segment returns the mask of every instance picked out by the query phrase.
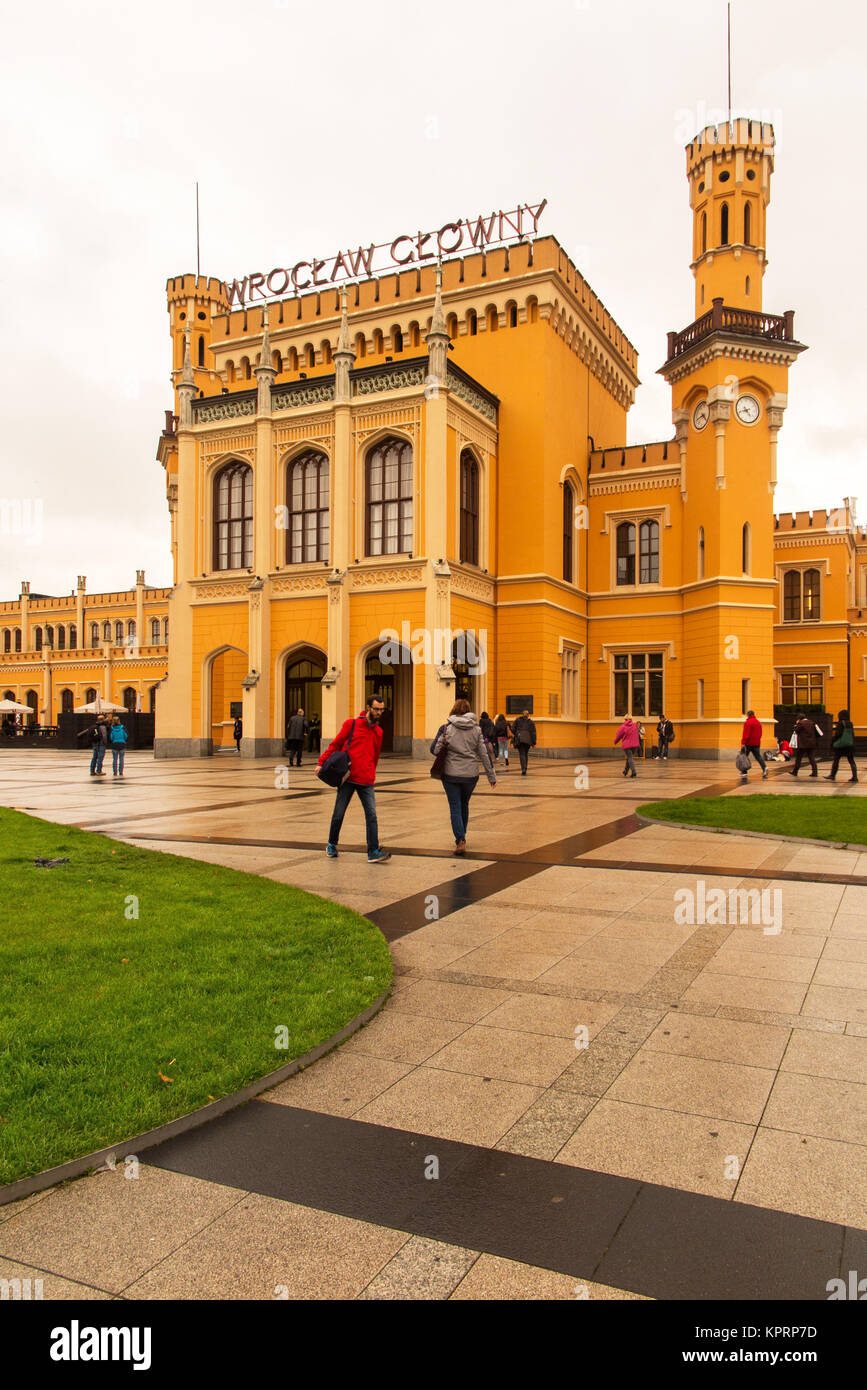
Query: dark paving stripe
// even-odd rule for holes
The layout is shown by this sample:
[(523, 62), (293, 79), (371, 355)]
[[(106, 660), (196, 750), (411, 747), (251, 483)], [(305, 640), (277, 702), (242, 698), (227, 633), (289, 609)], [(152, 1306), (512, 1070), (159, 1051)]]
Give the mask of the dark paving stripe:
[[(462, 1143), (257, 1100), (212, 1123), (148, 1150), (146, 1161), (153, 1166), (472, 1249), (660, 1299), (826, 1300), (826, 1282), (842, 1275), (867, 1253), (867, 1234), (835, 1224)], [(425, 1179), (426, 1162), (431, 1155), (439, 1160), (439, 1179)]]
[(809, 871), (788, 870), (761, 865), (757, 867), (716, 866), (711, 862), (691, 864), (672, 864), (667, 862), (586, 859), (577, 861), (574, 867), (613, 869), (619, 871), (678, 873), (703, 877), (725, 877), (802, 882), (863, 886), (867, 885), (867, 877), (849, 874)]

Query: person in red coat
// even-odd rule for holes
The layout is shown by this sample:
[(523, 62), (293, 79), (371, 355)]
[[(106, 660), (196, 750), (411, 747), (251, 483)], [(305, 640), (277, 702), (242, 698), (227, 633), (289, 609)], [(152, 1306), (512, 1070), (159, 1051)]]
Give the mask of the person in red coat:
[(368, 861), (380, 863), (389, 859), (391, 854), (380, 848), (374, 789), (376, 770), (382, 747), (383, 734), (380, 722), (385, 704), (379, 696), (374, 695), (368, 698), (366, 708), (357, 718), (347, 719), (334, 739), (319, 757), (316, 776), (329, 755), (348, 747), (350, 766), (349, 776), (338, 789), (330, 827), (326, 853), (331, 858), (338, 857), (338, 841), (343, 820), (353, 793), (357, 792), (365, 814), (367, 841)]
[[(767, 780), (768, 774), (767, 767), (761, 752), (762, 724), (756, 717), (754, 710), (749, 710), (742, 731), (742, 751), (754, 757), (762, 771), (762, 778)], [(743, 780), (746, 781), (746, 774), (743, 774)]]

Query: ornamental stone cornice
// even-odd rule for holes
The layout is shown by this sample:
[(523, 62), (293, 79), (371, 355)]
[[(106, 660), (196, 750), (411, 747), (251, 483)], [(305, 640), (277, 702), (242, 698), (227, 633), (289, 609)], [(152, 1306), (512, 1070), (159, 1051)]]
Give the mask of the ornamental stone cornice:
[(193, 590), (193, 599), (194, 603), (246, 598), (249, 588), (249, 577), (238, 580), (229, 580), (223, 581), (202, 579), (190, 580), (190, 585)]
[(631, 477), (625, 473), (614, 478), (598, 481), (591, 479), (589, 486), (589, 497), (593, 497), (679, 486), (681, 472), (677, 470), (667, 470), (663, 473), (649, 473)]
[(829, 544), (845, 544), (848, 539), (848, 532), (838, 533), (822, 531), (820, 532), (797, 532), (792, 534), (785, 539), (778, 538), (779, 533), (775, 533), (773, 544), (775, 549), (797, 548), (804, 545), (825, 546)]
[(451, 568), (451, 588), (452, 592), (459, 595), (476, 599), (493, 606), (495, 599), (495, 589), (494, 582), (484, 576), (469, 573), (456, 566)]
[(659, 368), (659, 373), (669, 384), (673, 384), (722, 357), (732, 360), (775, 366), (791, 366), (803, 349), (803, 345), (790, 346), (778, 341), (762, 343), (752, 339), (727, 338), (702, 339), (692, 351), (677, 359), (677, 365), (665, 370)]
[(329, 580), (326, 572), (323, 568), (317, 573), (311, 573), (295, 575), (284, 575), (271, 580), (271, 595), (303, 594), (308, 596), (312, 594), (325, 597)]
[(381, 566), (351, 571), (351, 586), (352, 590), (376, 588), (414, 588), (425, 587), (424, 564), (400, 564), (395, 566)]

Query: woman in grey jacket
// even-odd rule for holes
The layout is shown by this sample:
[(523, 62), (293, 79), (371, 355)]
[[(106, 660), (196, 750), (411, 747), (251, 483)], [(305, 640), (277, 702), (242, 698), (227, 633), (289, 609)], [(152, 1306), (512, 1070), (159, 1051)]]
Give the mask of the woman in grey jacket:
[(470, 799), (479, 777), (478, 765), (481, 761), (491, 786), (496, 788), (496, 778), (488, 749), (468, 701), (462, 699), (455, 702), (447, 721), (438, 733), (431, 750), (435, 755), (445, 743), (446, 749), (443, 783), (449, 806), (452, 828), (456, 841), (455, 854), (465, 854)]

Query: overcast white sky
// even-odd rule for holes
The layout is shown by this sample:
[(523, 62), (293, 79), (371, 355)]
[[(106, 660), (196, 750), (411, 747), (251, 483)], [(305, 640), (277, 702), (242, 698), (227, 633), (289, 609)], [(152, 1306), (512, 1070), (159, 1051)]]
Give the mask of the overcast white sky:
[[(671, 437), (669, 390), (655, 373), (664, 358), (665, 334), (692, 321), (691, 233), (683, 145), (726, 104), (725, 0), (468, 0), (460, 6), (410, 6), (403, 0), (333, 0), (323, 8), (290, 0), (153, 0), (134, 6), (121, 0), (50, 0), (39, 6), (6, 7), (0, 73), (0, 272), (4, 313), (0, 498), (30, 502), (31, 533), (0, 534), (0, 598), (14, 598), (24, 577), (36, 592), (67, 593), (83, 571), (90, 591), (131, 587), (140, 566), (151, 584), (172, 580), (163, 471), (153, 457), (165, 409), (171, 406), (165, 280), (195, 267), (195, 179), (201, 184), (202, 272), (229, 278), (457, 219), (548, 197), (539, 231), (556, 234), (638, 349), (642, 385), (629, 419), (629, 442)], [(733, 111), (774, 121), (778, 142), (769, 221), (764, 306), (770, 312), (796, 311), (796, 334), (811, 347), (791, 370), (789, 406), (780, 436), (778, 510), (830, 505), (865, 490), (861, 416), (865, 400), (863, 244), (867, 198), (863, 176), (865, 5), (850, 0), (734, 0)]]

